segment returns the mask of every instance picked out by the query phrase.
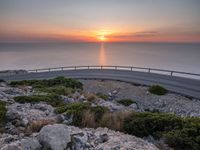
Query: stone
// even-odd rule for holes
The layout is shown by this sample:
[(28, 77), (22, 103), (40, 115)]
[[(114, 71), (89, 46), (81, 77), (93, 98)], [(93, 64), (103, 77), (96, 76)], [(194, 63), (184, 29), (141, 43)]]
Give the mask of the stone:
[(49, 148), (53, 150), (64, 150), (67, 146), (67, 145), (71, 140), (69, 131), (66, 125), (60, 124), (55, 124), (53, 125), (48, 125), (44, 127), (40, 130), (39, 135), (38, 137), (41, 144), (45, 147)]
[(128, 107), (131, 108), (131, 109), (136, 111), (137, 110), (139, 109), (137, 104), (135, 103), (132, 104)]
[(121, 105), (118, 104), (111, 101), (106, 101), (101, 99), (99, 100), (97, 105), (99, 106), (103, 106), (108, 108), (111, 112), (118, 111), (123, 111), (127, 109), (125, 106)]
[(101, 150), (108, 149), (108, 150), (112, 149), (114, 150), (123, 149), (143, 150), (147, 150), (145, 149), (152, 150), (158, 150), (158, 148), (152, 144), (148, 142), (134, 136), (129, 135), (119, 132), (114, 131), (107, 128), (99, 128), (95, 129), (87, 128), (81, 129), (76, 127), (70, 126), (68, 126), (70, 133), (72, 137), (72, 148), (79, 150), (84, 150), (88, 149)]
[(85, 149), (90, 147), (90, 145), (87, 141), (88, 139), (87, 135), (83, 133), (78, 133), (80, 134), (72, 135), (72, 139), (73, 147), (75, 150), (85, 150)]
[(105, 133), (100, 135), (100, 139), (101, 143), (107, 142), (109, 139), (108, 134)]
[(22, 150), (17, 146), (19, 145), (13, 144), (9, 145), (5, 145), (1, 150)]
[(81, 95), (79, 99), (79, 101), (83, 101), (86, 100), (85, 96), (83, 95)]
[(25, 138), (27, 139), (22, 139), (21, 142), (20, 146), (21, 144), (21, 149), (24, 150), (40, 150), (42, 146), (40, 144), (37, 139), (31, 138)]
[(42, 146), (40, 144), (36, 138), (32, 138), (28, 137), (21, 139), (20, 136), (5, 134), (0, 137), (0, 144), (1, 142), (0, 149), (3, 150), (40, 150)]

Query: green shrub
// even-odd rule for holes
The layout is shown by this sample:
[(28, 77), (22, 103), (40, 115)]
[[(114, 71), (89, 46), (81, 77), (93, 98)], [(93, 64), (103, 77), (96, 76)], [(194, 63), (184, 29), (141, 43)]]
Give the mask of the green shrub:
[(168, 145), (172, 147), (176, 150), (182, 149), (183, 150), (189, 150), (187, 149), (195, 150), (199, 150), (200, 148), (200, 119), (198, 118), (190, 118), (185, 120), (184, 125), (182, 129), (174, 130), (169, 132), (164, 135), (165, 139), (165, 141)]
[(164, 88), (158, 85), (154, 85), (152, 86), (148, 89), (150, 93), (158, 95), (165, 95), (167, 92), (168, 91)]
[(88, 103), (69, 103), (71, 104), (67, 104), (63, 106), (57, 108), (56, 111), (58, 113), (63, 113), (67, 115), (73, 115), (73, 118), (72, 125), (79, 126), (81, 126), (82, 120), (83, 115), (85, 110), (88, 110), (90, 106), (89, 105)]
[(6, 110), (5, 103), (0, 101), (0, 124), (4, 122), (5, 120)]
[(104, 100), (108, 100), (109, 98), (109, 96), (102, 93), (96, 93), (96, 95), (100, 98)]
[(5, 103), (0, 101), (0, 134), (4, 132), (5, 132), (5, 127), (6, 117), (6, 113), (7, 109), (6, 108), (6, 104)]
[(52, 93), (60, 95), (68, 95), (74, 93), (74, 89), (68, 87), (62, 86), (55, 86), (53, 87), (47, 87), (41, 88), (37, 88), (37, 91), (42, 92), (49, 93), (53, 94)]
[(72, 125), (79, 126), (83, 126), (82, 123), (83, 116), (86, 111), (88, 111), (92, 114), (94, 114), (94, 118), (95, 124), (98, 123), (104, 114), (104, 113), (108, 111), (108, 109), (104, 107), (100, 106), (97, 106), (93, 107), (89, 105), (91, 104), (87, 103), (69, 103), (71, 104), (67, 104), (63, 106), (57, 108), (56, 111), (58, 113), (63, 113), (67, 115), (73, 115), (73, 120)]
[(14, 97), (14, 99), (16, 102), (23, 103), (34, 103), (45, 102), (53, 106), (59, 106), (63, 104), (64, 103), (60, 98), (58, 95), (52, 94), (48, 94), (50, 95), (38, 95), (24, 96), (20, 96)]
[(17, 81), (13, 81), (9, 84), (13, 86), (23, 85), (32, 86), (34, 88), (42, 88), (49, 87), (58, 86), (62, 86), (71, 88), (76, 89), (82, 89), (82, 83), (76, 80), (63, 77), (57, 77), (57, 78), (46, 80), (29, 80)]
[(200, 118), (198, 118), (192, 117), (194, 118), (186, 117), (184, 118), (170, 114), (162, 113), (157, 113), (147, 112), (139, 113), (133, 112), (124, 122), (124, 131), (130, 134), (140, 137), (144, 137), (150, 135), (154, 136), (154, 138), (159, 138), (164, 137), (165, 141), (168, 145), (176, 150), (196, 150), (200, 149)]
[(183, 120), (181, 118), (171, 114), (157, 113), (146, 112), (140, 113), (136, 113), (135, 111), (129, 118), (125, 120), (124, 127), (125, 132), (135, 135), (139, 137), (144, 137), (149, 135), (153, 135), (155, 138), (159, 138), (162, 134), (162, 132), (165, 132), (173, 130), (182, 128), (183, 124)]
[(90, 112), (94, 113), (94, 118), (97, 123), (99, 123), (102, 117), (105, 113), (109, 111), (108, 108), (101, 106), (97, 106), (93, 107), (90, 107)]
[(129, 106), (134, 103), (136, 102), (130, 99), (121, 99), (123, 100), (118, 100), (117, 102), (125, 106)]

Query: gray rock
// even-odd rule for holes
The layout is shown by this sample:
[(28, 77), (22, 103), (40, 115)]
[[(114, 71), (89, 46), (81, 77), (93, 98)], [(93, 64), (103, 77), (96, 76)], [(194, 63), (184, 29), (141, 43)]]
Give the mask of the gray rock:
[(135, 103), (132, 104), (128, 107), (131, 108), (133, 110), (137, 111), (139, 109), (137, 104)]
[(42, 128), (40, 132), (38, 137), (40, 142), (44, 147), (51, 148), (53, 150), (64, 150), (67, 146), (67, 145), (71, 140), (69, 131), (66, 125), (60, 124), (56, 124), (52, 125), (48, 125)]
[(33, 138), (25, 138), (27, 139), (22, 139), (21, 141), (21, 145), (20, 143), (22, 150), (40, 150), (41, 148), (41, 146), (39, 142), (37, 142), (39, 141)]
[(22, 140), (20, 136), (14, 135), (5, 134), (1, 136), (0, 141), (0, 149), (3, 150), (40, 150), (41, 148), (41, 146), (37, 139), (35, 138), (33, 138), (27, 137), (23, 139)]
[(6, 145), (0, 150), (21, 150), (17, 144), (11, 144), (10, 145)]
[(83, 101), (86, 100), (85, 96), (83, 95), (81, 95), (79, 99), (79, 101)]
[(126, 106), (120, 105), (111, 101), (106, 101), (101, 99), (99, 100), (97, 105), (99, 106), (103, 106), (108, 108), (111, 112), (118, 111), (123, 111), (129, 108), (124, 107)]
[(87, 135), (82, 132), (83, 133), (75, 134), (77, 135), (72, 135), (72, 137), (73, 149), (78, 150), (85, 150), (85, 149), (90, 147), (90, 145), (87, 141), (88, 139)]
[(128, 135), (120, 132), (116, 132), (107, 128), (99, 128), (95, 129), (87, 128), (81, 129), (76, 127), (70, 126), (68, 126), (70, 133), (72, 137), (72, 144), (74, 149), (83, 150), (87, 149), (100, 150), (108, 149), (109, 150), (114, 149), (118, 150), (119, 149), (126, 150), (130, 149), (137, 150), (159, 150), (154, 145), (134, 136)]

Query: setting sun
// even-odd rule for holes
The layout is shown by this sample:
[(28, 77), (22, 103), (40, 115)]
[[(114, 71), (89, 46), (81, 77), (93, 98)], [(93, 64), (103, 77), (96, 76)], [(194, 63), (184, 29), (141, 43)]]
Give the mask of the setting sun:
[(101, 36), (100, 36), (97, 38), (101, 41), (106, 41), (107, 38), (103, 35)]

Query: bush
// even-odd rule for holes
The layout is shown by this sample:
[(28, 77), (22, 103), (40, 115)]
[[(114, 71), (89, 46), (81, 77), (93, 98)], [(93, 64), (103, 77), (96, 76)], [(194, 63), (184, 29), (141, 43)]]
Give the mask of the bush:
[(81, 126), (83, 115), (84, 111), (88, 110), (90, 106), (89, 105), (88, 103), (69, 103), (71, 104), (67, 104), (63, 106), (57, 108), (56, 111), (58, 113), (63, 113), (67, 115), (72, 115), (73, 117), (72, 125), (79, 126)]
[(14, 97), (14, 100), (19, 103), (34, 103), (45, 102), (53, 106), (59, 106), (65, 103), (60, 99), (61, 98), (57, 95), (53, 94), (48, 94), (50, 95), (38, 95), (24, 96), (20, 96)]
[(94, 122), (94, 127), (100, 121), (105, 112), (109, 111), (108, 110), (107, 108), (100, 106), (91, 107), (89, 103), (71, 103), (57, 108), (56, 111), (58, 113), (63, 113), (67, 115), (73, 115), (73, 120), (72, 125), (81, 126), (85, 126), (90, 127), (86, 124), (91, 124), (82, 119), (87, 117), (86, 116), (85, 114), (87, 114), (90, 118), (87, 120), (90, 121), (91, 121), (93, 117), (95, 124)]
[(168, 91), (164, 88), (158, 85), (155, 85), (151, 86), (148, 90), (150, 93), (158, 95), (165, 95), (167, 92)]
[(5, 121), (6, 111), (7, 111), (5, 105), (5, 103), (0, 101), (0, 124), (4, 122)]
[(0, 133), (6, 132), (5, 131), (4, 124), (6, 120), (6, 110), (7, 112), (6, 108), (6, 104), (5, 103), (0, 101)]
[(42, 92), (48, 93), (52, 93), (60, 95), (69, 95), (73, 93), (74, 93), (74, 89), (68, 87), (62, 86), (55, 86), (53, 87), (49, 87), (41, 88), (37, 88), (37, 91)]
[(136, 102), (130, 99), (123, 99), (116, 102), (119, 102), (117, 103), (124, 105), (125, 106), (129, 106), (134, 103)]
[(96, 106), (94, 107), (90, 107), (90, 112), (93, 113), (94, 113), (95, 122), (99, 123), (102, 117), (105, 113), (109, 111), (109, 109), (105, 107), (101, 106)]
[(190, 149), (192, 150), (196, 150), (200, 149), (200, 118), (192, 118), (186, 117), (184, 118), (170, 114), (162, 113), (155, 113), (147, 112), (139, 113), (134, 112), (125, 120), (124, 125), (124, 131), (130, 134), (135, 135), (139, 137), (145, 137), (149, 135), (155, 136), (153, 137), (155, 138), (159, 138), (164, 137), (166, 143), (170, 146), (176, 150), (186, 150)]
[(181, 118), (171, 114), (157, 113), (146, 112), (140, 113), (136, 113), (135, 111), (129, 118), (125, 120), (124, 127), (125, 132), (129, 133), (130, 134), (135, 135), (139, 137), (144, 137), (150, 135), (154, 136), (155, 138), (159, 138), (161, 137), (163, 132), (172, 131), (170, 130), (178, 129), (182, 128), (183, 124), (183, 120)]
[(199, 150), (200, 148), (200, 119), (198, 118), (189, 118), (188, 120), (187, 118), (184, 124), (184, 127), (182, 129), (174, 130), (169, 132), (164, 135), (165, 139), (165, 141), (167, 144), (175, 149), (180, 150), (178, 149), (186, 150), (190, 149), (195, 150)]
[(104, 100), (108, 100), (109, 98), (109, 96), (101, 93), (97, 93), (96, 95), (100, 98)]
[(63, 77), (57, 77), (57, 78), (46, 80), (29, 80), (17, 81), (13, 81), (9, 84), (13, 86), (23, 85), (32, 86), (34, 88), (41, 88), (57, 86), (62, 86), (74, 89), (82, 89), (83, 87), (82, 88), (82, 83), (76, 80)]

